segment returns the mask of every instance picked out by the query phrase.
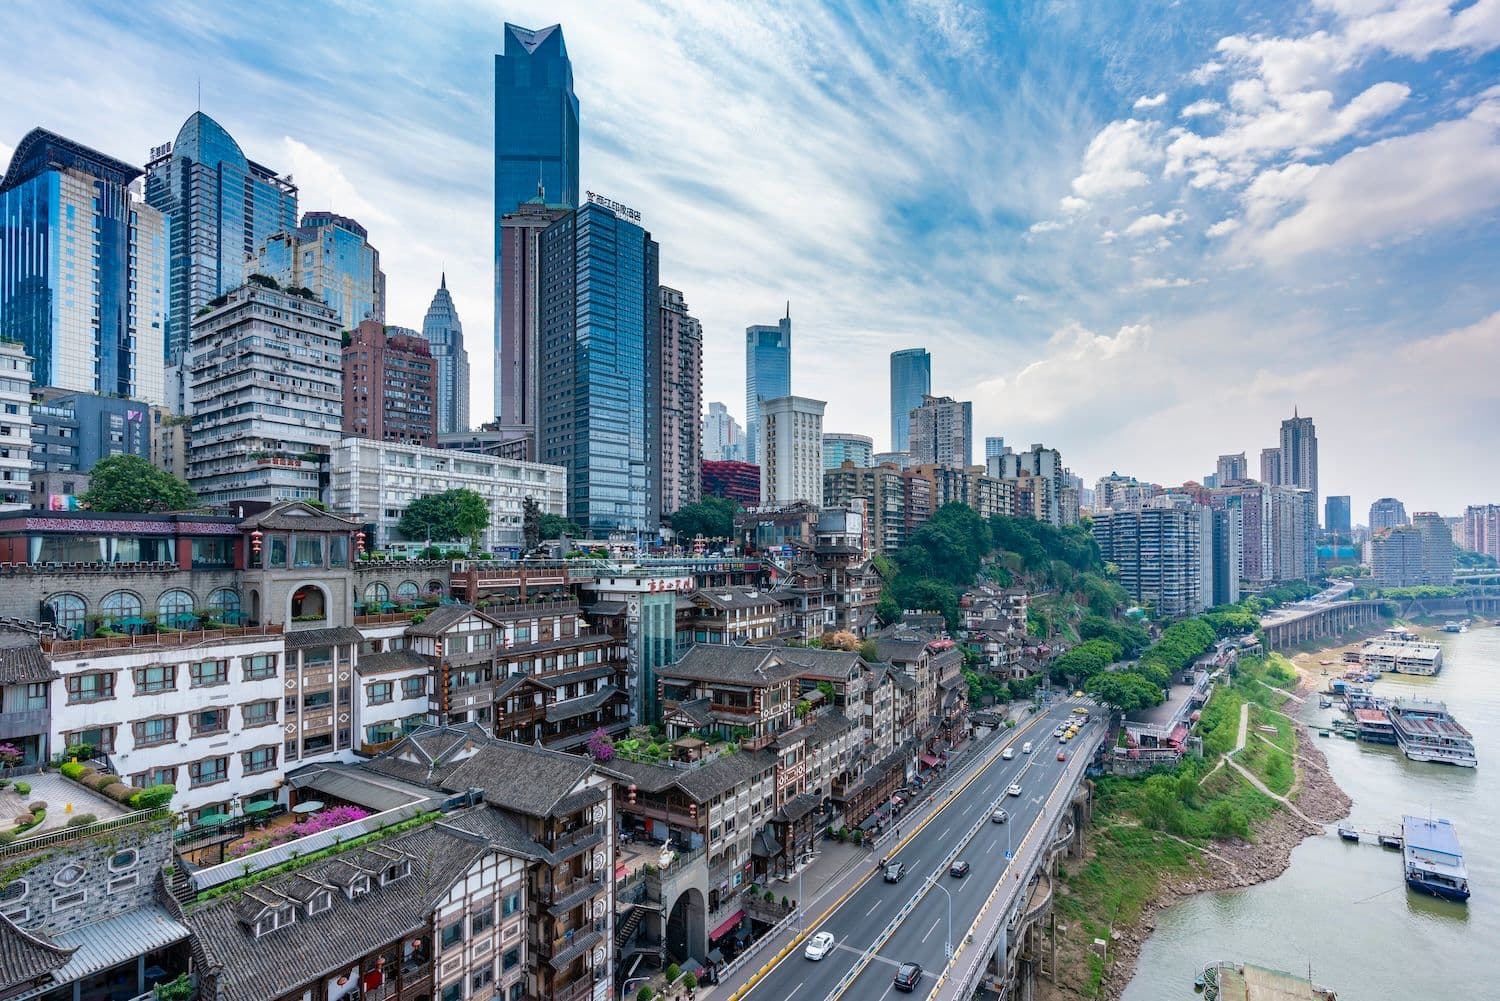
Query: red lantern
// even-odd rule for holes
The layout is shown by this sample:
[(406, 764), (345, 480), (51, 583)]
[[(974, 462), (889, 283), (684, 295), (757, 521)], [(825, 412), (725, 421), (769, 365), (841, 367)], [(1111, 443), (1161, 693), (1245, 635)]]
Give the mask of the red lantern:
[(628, 787), (628, 803), (634, 805), (636, 801), (637, 785), (631, 783)]
[(250, 537), (252, 552), (257, 555), (261, 552), (262, 547), (263, 533), (258, 529), (251, 532)]
[(366, 534), (362, 531), (357, 531), (354, 536), (357, 552), (362, 553), (365, 551)]

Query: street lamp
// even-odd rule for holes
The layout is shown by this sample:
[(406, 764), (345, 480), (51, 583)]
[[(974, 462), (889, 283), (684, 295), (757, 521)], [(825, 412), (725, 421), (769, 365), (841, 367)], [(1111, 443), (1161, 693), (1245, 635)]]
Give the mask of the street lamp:
[(953, 955), (952, 934), (952, 900), (951, 895), (939, 881), (934, 881), (933, 887), (942, 891), (947, 899), (947, 929), (945, 939), (945, 959), (951, 959)]

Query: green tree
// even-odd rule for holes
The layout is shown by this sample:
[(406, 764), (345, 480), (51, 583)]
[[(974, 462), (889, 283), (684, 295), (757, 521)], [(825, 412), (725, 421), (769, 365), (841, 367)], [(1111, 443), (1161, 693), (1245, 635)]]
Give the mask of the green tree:
[(467, 539), (471, 548), (478, 549), (480, 535), (489, 523), (489, 510), (483, 498), (475, 491), (465, 488), (457, 488), (437, 494), (424, 496), (410, 503), (398, 524), (398, 531), (409, 540), (455, 541)]
[(523, 544), (526, 552), (531, 552), (537, 549), (541, 541), (541, 518), (542, 514), (540, 506), (532, 496), (528, 495), (523, 499)]
[(1134, 671), (1097, 673), (1085, 683), (1084, 690), (1103, 704), (1122, 712), (1127, 712), (1156, 705), (1163, 700), (1162, 689), (1140, 674)]
[(1120, 645), (1104, 639), (1091, 639), (1068, 651), (1054, 660), (1050, 668), (1050, 673), (1054, 681), (1065, 684), (1086, 680), (1105, 670), (1120, 658), (1122, 651)]
[(583, 529), (563, 516), (549, 513), (542, 513), (539, 520), (539, 537), (544, 540), (556, 540), (561, 538), (565, 535), (576, 538), (584, 535)]
[(680, 544), (688, 545), (700, 535), (707, 539), (723, 538), (731, 540), (734, 536), (734, 517), (738, 509), (738, 504), (730, 499), (709, 495), (703, 497), (699, 502), (682, 507), (671, 515), (672, 528), (677, 535)]
[(140, 513), (189, 510), (199, 505), (197, 497), (185, 482), (152, 466), (148, 461), (136, 455), (122, 454), (107, 457), (96, 462), (90, 473), (90, 488), (80, 499), (82, 505), (91, 510), (103, 512)]

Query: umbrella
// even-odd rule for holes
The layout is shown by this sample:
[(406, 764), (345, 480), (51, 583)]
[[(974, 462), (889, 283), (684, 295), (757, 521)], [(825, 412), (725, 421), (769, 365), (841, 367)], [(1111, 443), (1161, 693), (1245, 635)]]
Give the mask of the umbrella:
[(293, 812), (299, 814), (311, 814), (323, 809), (325, 805), (322, 801), (313, 800), (300, 803), (293, 808)]
[(218, 812), (200, 815), (197, 826), (206, 827), (218, 826), (228, 822), (232, 819), (229, 815)]
[(273, 800), (264, 800), (248, 804), (243, 808), (246, 815), (255, 815), (267, 812), (275, 808), (278, 804)]
[(390, 612), (395, 610), (398, 606), (393, 602), (388, 601), (382, 603), (380, 607), (383, 612)]

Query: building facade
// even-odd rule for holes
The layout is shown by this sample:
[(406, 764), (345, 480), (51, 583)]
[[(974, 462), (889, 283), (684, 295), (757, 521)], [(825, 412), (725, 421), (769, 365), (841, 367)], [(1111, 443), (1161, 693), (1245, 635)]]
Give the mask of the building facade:
[(573, 210), (569, 205), (547, 203), (541, 194), (500, 216), (500, 273), (497, 280), (498, 294), (494, 372), (494, 407), (498, 429), (512, 437), (526, 440), (530, 458), (534, 458), (541, 406), (540, 394), (541, 380), (540, 368), (542, 272), (541, 240), (543, 232)]
[(792, 331), (788, 303), (787, 314), (775, 326), (755, 325), (746, 328), (746, 460), (752, 463), (759, 463), (760, 431), (760, 410), (762, 401), (791, 396), (791, 345)]
[(364, 320), (354, 328), (342, 350), (343, 407), (342, 427), (344, 435), (434, 447), (437, 438), (436, 367), (427, 339), (405, 334), (393, 334), (377, 320)]
[(328, 455), (342, 434), (343, 405), (341, 332), (332, 309), (315, 300), (250, 282), (221, 295), (194, 324), (191, 351), (191, 389), (194, 407), (188, 450), (189, 482), (206, 503), (230, 503), (243, 500), (317, 499)]
[(757, 451), (761, 456), (761, 496), (763, 505), (782, 506), (801, 501), (817, 507), (823, 504), (822, 423), (826, 402), (802, 397), (786, 396), (781, 398), (761, 400), (758, 418), (760, 438)]
[(269, 235), (260, 246), (251, 271), (275, 279), (282, 288), (307, 288), (335, 312), (342, 327), (349, 330), (365, 320), (385, 321), (385, 276), (380, 267), (380, 252), (369, 243), (367, 230), (354, 219), (327, 211), (305, 212), (300, 227)]
[(1395, 498), (1385, 497), (1372, 502), (1369, 515), (1369, 530), (1372, 535), (1386, 529), (1410, 524), (1403, 502)]
[(542, 238), (543, 274), (539, 456), (545, 462), (568, 470), (568, 517), (591, 533), (605, 535), (617, 531), (657, 534), (661, 502), (656, 490), (660, 442), (659, 387), (658, 246), (647, 231), (630, 218), (631, 211), (592, 200), (545, 231)]
[(1455, 560), (1452, 533), (1445, 519), (1435, 512), (1415, 512), (1412, 519), (1413, 525), (1421, 534), (1422, 543), (1424, 583), (1436, 586), (1449, 586), (1453, 584)]
[(1246, 454), (1243, 452), (1235, 454), (1225, 454), (1218, 456), (1216, 467), (1216, 486), (1225, 486), (1234, 482), (1249, 479), (1249, 469)]
[(1136, 602), (1166, 616), (1179, 617), (1194, 614), (1207, 607), (1204, 588), (1203, 509), (1189, 502), (1185, 504), (1161, 503), (1135, 510), (1121, 510), (1097, 513), (1092, 524), (1093, 535), (1100, 549), (1101, 559), (1119, 566), (1120, 582)]
[(846, 461), (852, 462), (856, 467), (868, 467), (872, 464), (874, 442), (870, 436), (848, 433), (826, 433), (822, 436), (823, 448), (823, 461), (825, 469), (837, 469)]
[(918, 406), (913, 408), (909, 416), (910, 452), (915, 463), (946, 465), (964, 469), (972, 464), (972, 403), (968, 401), (956, 401), (949, 397), (938, 397), (924, 395)]
[(140, 201), (129, 187), (143, 171), (43, 129), (34, 129), (20, 140), (0, 185), (0, 336), (19, 342), (33, 361), (36, 385), (164, 403), (163, 340), (167, 317), (167, 225), (160, 211)]
[(703, 418), (703, 459), (711, 461), (743, 461), (745, 452), (744, 430), (728, 411), (722, 402), (710, 402)]
[[(1018, 513), (1062, 526), (1063, 516), (1061, 497), (1066, 475), (1058, 449), (1047, 448), (1040, 444), (1033, 444), (1028, 451), (1018, 453), (1007, 447), (1000, 455), (988, 460), (989, 476), (1016, 482)], [(1032, 503), (1022, 508), (1020, 496), (1024, 489), (1033, 497)], [(1036, 479), (1035, 483), (1021, 483), (1023, 475)]]
[(1283, 457), (1279, 447), (1263, 448), (1260, 455), (1260, 482), (1268, 486), (1278, 486), (1283, 484)]
[[(922, 405), (925, 397), (931, 393), (931, 358), (926, 348), (912, 348), (892, 352), (890, 356), (890, 400), (891, 452), (905, 452), (910, 450), (910, 413)], [(858, 461), (855, 465), (869, 465)]]
[(1279, 484), (1309, 491), (1312, 497), (1314, 522), (1317, 518), (1319, 495), (1318, 466), (1318, 445), (1315, 427), (1311, 418), (1301, 418), (1294, 409), (1294, 417), (1282, 422), (1280, 432), (1280, 477)]
[(701, 323), (690, 315), (681, 291), (662, 286), (659, 290), (659, 388), (660, 440), (657, 490), (660, 497), (660, 515), (668, 515), (687, 505), (697, 502), (701, 495), (701, 473), (702, 347), (703, 343)]
[(150, 460), (151, 438), (150, 407), (141, 401), (44, 389), (33, 394), (31, 408), (33, 506), (45, 509), (52, 505), (51, 497), (81, 496), (88, 488), (88, 474), (96, 462), (111, 455), (129, 454)]
[(32, 422), (31, 413), (32, 359), (20, 343), (0, 342), (0, 511), (23, 509), (31, 503)]
[(755, 464), (738, 461), (716, 461), (704, 459), (700, 464), (702, 489), (703, 494), (731, 499), (747, 507), (758, 507), (761, 501), (761, 468)]
[(199, 111), (188, 117), (173, 142), (154, 148), (146, 168), (145, 191), (147, 203), (169, 219), (169, 285), (165, 344), (167, 363), (176, 363), (190, 345), (195, 316), (213, 299), (243, 284), (248, 274), (246, 263), (272, 234), (293, 231), (297, 221), (297, 190), (292, 181), (247, 158), (233, 138), (216, 121)]
[(1500, 559), (1500, 505), (1492, 504), (1471, 505), (1466, 508), (1462, 524), (1461, 534), (1463, 549)]
[(1351, 509), (1351, 498), (1347, 495), (1331, 495), (1326, 498), (1324, 508), (1324, 527), (1326, 531), (1337, 535), (1344, 539), (1348, 539), (1352, 532)]
[(422, 336), (428, 343), (435, 367), (436, 425), (438, 434), (464, 433), (470, 429), (470, 379), (468, 355), (464, 345), (463, 328), (447, 285), (445, 272), (423, 319)]

